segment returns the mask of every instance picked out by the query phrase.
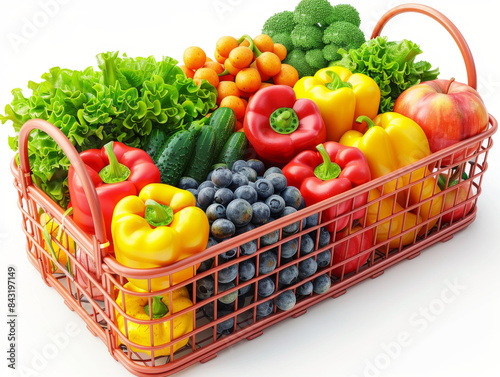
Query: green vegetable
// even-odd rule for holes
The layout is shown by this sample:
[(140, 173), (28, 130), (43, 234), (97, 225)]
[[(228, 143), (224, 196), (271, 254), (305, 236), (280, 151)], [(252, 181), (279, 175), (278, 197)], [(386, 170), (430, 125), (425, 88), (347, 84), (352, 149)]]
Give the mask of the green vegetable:
[(147, 142), (145, 146), (145, 150), (152, 159), (154, 161), (156, 161), (159, 154), (162, 150), (165, 145), (168, 138), (166, 132), (160, 129), (155, 128), (151, 133)]
[(329, 20), (330, 25), (338, 21), (342, 21), (349, 22), (359, 28), (361, 21), (359, 13), (352, 5), (346, 4), (338, 4), (333, 7), (332, 15)]
[(272, 38), (274, 42), (275, 43), (279, 43), (283, 45), (284, 45), (288, 53), (288, 51), (292, 51), (294, 47), (292, 41), (290, 34), (290, 33), (281, 33), (273, 36)]
[(346, 50), (353, 48), (357, 48), (362, 45), (365, 41), (365, 37), (363, 32), (356, 26), (351, 23), (343, 21), (339, 21), (332, 24), (324, 31), (323, 40), (324, 44), (333, 44), (345, 49)]
[(217, 157), (216, 162), (218, 164), (226, 164), (227, 168), (231, 169), (233, 165), (236, 161), (244, 159), (247, 153), (248, 149), (248, 140), (243, 132), (234, 132), (231, 136), (227, 141)]
[(214, 156), (216, 152), (216, 134), (214, 128), (208, 125), (201, 128), (201, 132), (197, 139), (193, 155), (188, 164), (184, 173), (184, 176), (193, 178), (199, 183), (205, 180), (210, 170)]
[(342, 57), (338, 52), (340, 48), (338, 45), (334, 44), (327, 44), (322, 50), (324, 58), (329, 62), (334, 61), (340, 60)]
[(295, 27), (294, 16), (293, 12), (289, 11), (283, 11), (272, 16), (265, 22), (262, 29), (262, 33), (271, 36), (274, 41), (274, 36), (278, 34), (290, 34), (294, 27)]
[(216, 147), (215, 149), (216, 153), (222, 149), (226, 142), (229, 138), (234, 132), (236, 128), (236, 117), (234, 111), (229, 108), (223, 107), (214, 111), (210, 117), (209, 121), (209, 125), (214, 128), (215, 133), (216, 137)]
[(315, 74), (316, 70), (309, 65), (305, 57), (305, 52), (299, 49), (295, 49), (288, 53), (283, 63), (289, 64), (296, 68), (300, 77), (311, 76)]
[(327, 66), (328, 64), (327, 60), (324, 58), (323, 51), (320, 49), (314, 49), (306, 52), (305, 57), (305, 58), (307, 62), (312, 68), (319, 69)]
[(169, 185), (176, 186), (180, 178), (181, 178), (194, 151), (196, 141), (201, 130), (201, 124), (195, 122), (188, 130), (181, 130), (169, 137), (164, 148), (160, 154), (156, 163), (161, 175), (161, 182)]
[(330, 23), (330, 20), (332, 16), (333, 7), (328, 0), (302, 0), (296, 7), (294, 13), (294, 21), (299, 24), (308, 25), (315, 25), (319, 24), (323, 26)]
[(323, 33), (319, 26), (315, 25), (316, 26), (304, 25), (298, 24), (291, 33), (291, 39), (293, 44), (295, 48), (300, 48), (305, 50), (323, 47)]
[[(0, 116), (2, 123), (12, 121), (16, 135), (24, 123), (30, 119), (39, 118), (49, 121), (62, 131), (79, 152), (93, 148), (99, 148), (111, 141), (119, 141), (133, 147), (144, 147), (153, 129), (162, 129), (169, 135), (183, 128), (192, 121), (204, 117), (216, 104), (217, 89), (205, 81), (198, 87), (193, 80), (186, 77), (173, 58), (166, 57), (158, 62), (154, 57), (140, 58), (118, 57), (118, 53), (105, 53), (97, 55), (99, 70), (89, 67), (82, 71), (71, 70), (54, 67), (44, 74), (40, 83), (29, 82), (28, 87), (33, 93), (25, 97), (20, 88), (12, 91), (14, 98), (11, 104), (6, 106), (4, 116)], [(65, 209), (69, 200), (67, 173), (69, 162), (55, 142), (44, 133), (36, 130), (31, 133), (28, 149), (33, 182)], [(17, 152), (18, 147), (17, 136), (9, 138), (9, 146)]]
[(378, 37), (364, 43), (357, 49), (351, 49), (349, 52), (342, 49), (338, 50), (342, 57), (342, 59), (331, 64), (342, 66), (349, 69), (354, 73), (363, 73), (373, 78), (378, 85), (381, 91), (380, 113), (391, 111), (398, 96), (405, 90), (411, 86), (416, 85), (423, 81), (433, 80), (437, 78), (439, 74), (439, 68), (431, 70), (431, 64), (425, 61), (415, 62), (416, 56), (422, 53), (418, 45), (408, 40), (396, 42), (388, 42), (386, 37)]

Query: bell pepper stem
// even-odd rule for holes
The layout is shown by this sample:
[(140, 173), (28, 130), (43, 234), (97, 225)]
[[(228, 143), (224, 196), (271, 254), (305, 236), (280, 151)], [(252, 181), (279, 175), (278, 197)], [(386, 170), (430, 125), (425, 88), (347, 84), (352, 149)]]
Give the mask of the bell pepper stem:
[(162, 300), (162, 296), (153, 296), (152, 306), (152, 310), (150, 314), (149, 305), (148, 303), (144, 308), (145, 311), (147, 315), (151, 315), (152, 313), (152, 318), (154, 319), (158, 319), (162, 318), (168, 314), (169, 310), (167, 306)]
[(145, 218), (148, 223), (152, 226), (156, 227), (169, 225), (172, 221), (174, 216), (173, 211), (169, 206), (163, 205), (157, 202), (152, 199), (147, 199), (145, 203)]
[(317, 166), (314, 171), (315, 176), (320, 179), (324, 181), (334, 179), (338, 177), (341, 173), (341, 169), (339, 165), (331, 161), (330, 157), (322, 144), (316, 145), (316, 147), (323, 159), (323, 163)]
[(295, 111), (291, 108), (279, 108), (272, 113), (269, 119), (270, 125), (272, 129), (276, 132), (280, 134), (289, 134), (295, 131), (299, 126), (299, 120), (297, 115)]
[(356, 120), (356, 122), (361, 124), (364, 120), (367, 124), (369, 129), (373, 127), (378, 126), (373, 122), (374, 121), (367, 116), (363, 115), (360, 115)]
[(104, 147), (109, 160), (109, 165), (105, 166), (99, 173), (99, 177), (100, 176), (104, 183), (116, 183), (124, 181), (128, 179), (131, 173), (129, 168), (123, 164), (119, 163), (113, 149), (113, 142), (108, 142)]
[(342, 81), (340, 77), (336, 72), (332, 71), (328, 71), (327, 70), (326, 75), (332, 79), (332, 81), (328, 83), (325, 84), (325, 87), (333, 91), (343, 88), (351, 88), (352, 90), (352, 86), (350, 83)]

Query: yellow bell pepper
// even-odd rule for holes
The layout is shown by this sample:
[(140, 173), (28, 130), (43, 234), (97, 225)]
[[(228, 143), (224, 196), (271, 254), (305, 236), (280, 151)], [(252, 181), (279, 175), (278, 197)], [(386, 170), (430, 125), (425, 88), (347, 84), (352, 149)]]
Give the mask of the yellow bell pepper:
[[(196, 207), (196, 199), (190, 192), (168, 185), (155, 183), (145, 186), (137, 196), (127, 196), (116, 205), (112, 220), (112, 233), (114, 244), (114, 250), (117, 261), (128, 267), (135, 268), (152, 268), (168, 266), (175, 262), (205, 250), (208, 241), (209, 231), (209, 222), (203, 210)], [(194, 276), (195, 268), (190, 267), (172, 275), (172, 284), (176, 284)], [(164, 276), (151, 279), (151, 290), (156, 291), (169, 287), (169, 276)], [(148, 290), (148, 279), (128, 279), (137, 287)]]
[[(171, 321), (162, 322), (153, 325), (153, 345), (150, 337), (151, 325), (136, 323), (129, 319), (125, 322), (125, 317), (116, 309), (116, 321), (121, 333), (128, 337), (129, 341), (139, 345), (149, 347), (162, 345), (171, 341)], [(166, 294), (159, 296), (153, 296), (151, 313), (154, 319), (160, 319), (185, 309), (193, 305), (186, 287), (182, 287), (172, 292), (172, 307), (169, 309), (170, 301), (170, 294)], [(137, 296), (119, 292), (115, 301), (123, 311), (124, 307), (125, 311), (128, 316), (144, 321), (151, 321), (148, 296)], [(193, 310), (188, 312), (174, 319), (172, 324), (173, 330), (173, 340), (193, 330)], [(169, 356), (171, 351), (169, 346), (155, 351), (154, 356)], [(173, 353), (188, 343), (188, 338), (173, 344)], [(127, 283), (123, 287), (134, 292), (143, 293), (146, 292), (136, 287), (131, 283)], [(141, 350), (136, 347), (130, 346), (132, 351), (145, 353), (151, 356), (151, 351), (147, 350)], [(125, 306), (123, 304), (123, 296), (125, 300)]]
[(297, 98), (307, 98), (313, 100), (318, 106), (327, 130), (327, 141), (334, 141), (338, 142), (343, 134), (354, 127), (362, 129), (363, 125), (359, 125), (354, 121), (361, 115), (365, 115), (371, 118), (375, 117), (378, 111), (381, 96), (379, 88), (375, 81), (365, 74), (354, 74), (346, 68), (335, 66), (319, 70), (314, 76), (306, 76), (299, 80), (294, 87)]
[[(372, 120), (364, 116), (359, 117), (358, 120), (367, 122), (369, 128), (364, 134), (355, 130), (348, 131), (341, 137), (340, 144), (357, 147), (364, 153), (368, 161), (373, 179), (378, 178), (430, 155), (429, 143), (425, 134), (419, 125), (409, 118), (394, 112), (380, 114)], [(432, 176), (414, 185), (410, 189), (399, 193), (397, 200), (403, 208), (408, 204), (413, 205), (431, 197), (441, 191), (437, 185), (436, 180)], [(431, 174), (427, 167), (424, 167), (391, 181), (384, 185), (383, 190), (385, 194), (410, 184)], [(441, 195), (419, 206), (420, 211), (414, 210), (424, 221), (440, 213), (443, 199)], [(431, 229), (438, 220), (434, 220), (428, 224), (427, 230)], [(392, 202), (393, 198), (386, 198)], [(371, 211), (377, 210), (371, 207)]]
[[(69, 258), (65, 251), (61, 249), (57, 243), (53, 239), (57, 240), (61, 246), (74, 256), (75, 254), (75, 243), (73, 239), (69, 237), (60, 225), (51, 217), (46, 212), (40, 212), (40, 224), (43, 228), (42, 232), (44, 239), (44, 248), (52, 257), (67, 268), (68, 272), (72, 273), (72, 267)], [(56, 264), (51, 261), (51, 265), (52, 273), (63, 273)], [(71, 212), (71, 208), (63, 215), (66, 216)]]

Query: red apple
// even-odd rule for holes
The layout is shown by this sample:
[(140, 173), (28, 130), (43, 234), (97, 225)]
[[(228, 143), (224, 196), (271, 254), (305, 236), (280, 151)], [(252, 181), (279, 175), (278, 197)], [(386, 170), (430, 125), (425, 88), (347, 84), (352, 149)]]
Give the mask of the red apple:
[[(437, 80), (420, 83), (406, 90), (398, 97), (394, 107), (394, 111), (412, 119), (421, 126), (427, 136), (431, 151), (436, 152), (479, 133), (486, 129), (488, 122), (488, 112), (478, 92), (468, 85), (452, 80)], [(472, 154), (479, 145), (474, 145), (454, 155), (456, 161)], [(449, 158), (441, 164), (446, 165), (452, 163)]]
[[(336, 241), (346, 238), (350, 234), (359, 233), (349, 239), (338, 244), (334, 247), (333, 260), (333, 264), (338, 264), (370, 248), (373, 244), (373, 229), (363, 230), (362, 226), (357, 226), (352, 228), (350, 233), (348, 231), (348, 227), (340, 232), (336, 233)], [(344, 272), (344, 275), (357, 270), (359, 263), (359, 267), (364, 265), (371, 254), (372, 253), (366, 252), (361, 256), (338, 267), (332, 270), (332, 274), (340, 278)], [(334, 235), (332, 235), (332, 243), (334, 240)]]
[(473, 206), (473, 201), (460, 205), (465, 201), (474, 195), (471, 189), (469, 192), (470, 182), (465, 182), (452, 186), (452, 190), (445, 194), (443, 212), (445, 212), (450, 209), (457, 208), (446, 213), (442, 216), (442, 222), (445, 223), (455, 222), (459, 220), (464, 216), (469, 213)]

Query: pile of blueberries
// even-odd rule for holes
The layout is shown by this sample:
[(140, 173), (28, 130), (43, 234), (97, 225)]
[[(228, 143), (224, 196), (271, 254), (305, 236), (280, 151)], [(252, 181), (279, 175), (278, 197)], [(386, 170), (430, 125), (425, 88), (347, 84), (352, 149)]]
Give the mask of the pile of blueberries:
[[(261, 161), (253, 159), (248, 161), (240, 160), (235, 162), (230, 170), (224, 167), (219, 167), (209, 173), (206, 181), (199, 184), (191, 178), (182, 178), (178, 186), (193, 193), (197, 200), (197, 206), (205, 211), (210, 223), (210, 236), (207, 248), (214, 245), (273, 221), (278, 218), (291, 214), (306, 206), (298, 188), (287, 186), (287, 181), (280, 168), (272, 167), (266, 170), (264, 165)], [(281, 251), (276, 247), (259, 255), (258, 275), (269, 275), (257, 281), (258, 300), (268, 297), (277, 291), (283, 291), (276, 297), (276, 307), (281, 310), (290, 310), (296, 305), (297, 297), (309, 295), (313, 292), (320, 294), (328, 291), (332, 282), (327, 274), (322, 275), (311, 281), (307, 281), (296, 289), (296, 294), (287, 287), (308, 278), (316, 273), (318, 269), (329, 266), (332, 253), (328, 250), (286, 268), (272, 275), (281, 257), (280, 265), (284, 265), (295, 258), (304, 256), (314, 251), (317, 239), (319, 248), (326, 246), (330, 241), (330, 233), (324, 228), (319, 228), (319, 238), (316, 229), (301, 236), (299, 249), (299, 237), (291, 237), (300, 230), (300, 221), (285, 226), (282, 230), (283, 238), (290, 237), (290, 240), (281, 245)], [(237, 256), (237, 247), (218, 256), (218, 265), (227, 264), (226, 268), (198, 280), (196, 286), (196, 296), (198, 302), (209, 298), (215, 294), (215, 277), (217, 280), (217, 292), (221, 293), (255, 277), (257, 270), (257, 256), (238, 263), (233, 263)], [(239, 309), (245, 305), (245, 299), (254, 295), (256, 287), (250, 284), (219, 298), (217, 305), (217, 319), (235, 311), (237, 300)], [(258, 304), (256, 311), (259, 319), (270, 315), (274, 310), (274, 299)], [(260, 247), (276, 244), (279, 239), (279, 229), (260, 237)], [(240, 256), (253, 255), (257, 250), (257, 238), (240, 246)], [(234, 327), (234, 317), (217, 325), (217, 332), (223, 334), (230, 333)], [(302, 225), (305, 229), (318, 225), (318, 213), (304, 220)], [(214, 320), (214, 304), (211, 302), (203, 307), (204, 313), (210, 320)], [(215, 264), (213, 259), (200, 264), (199, 273), (207, 271)]]

